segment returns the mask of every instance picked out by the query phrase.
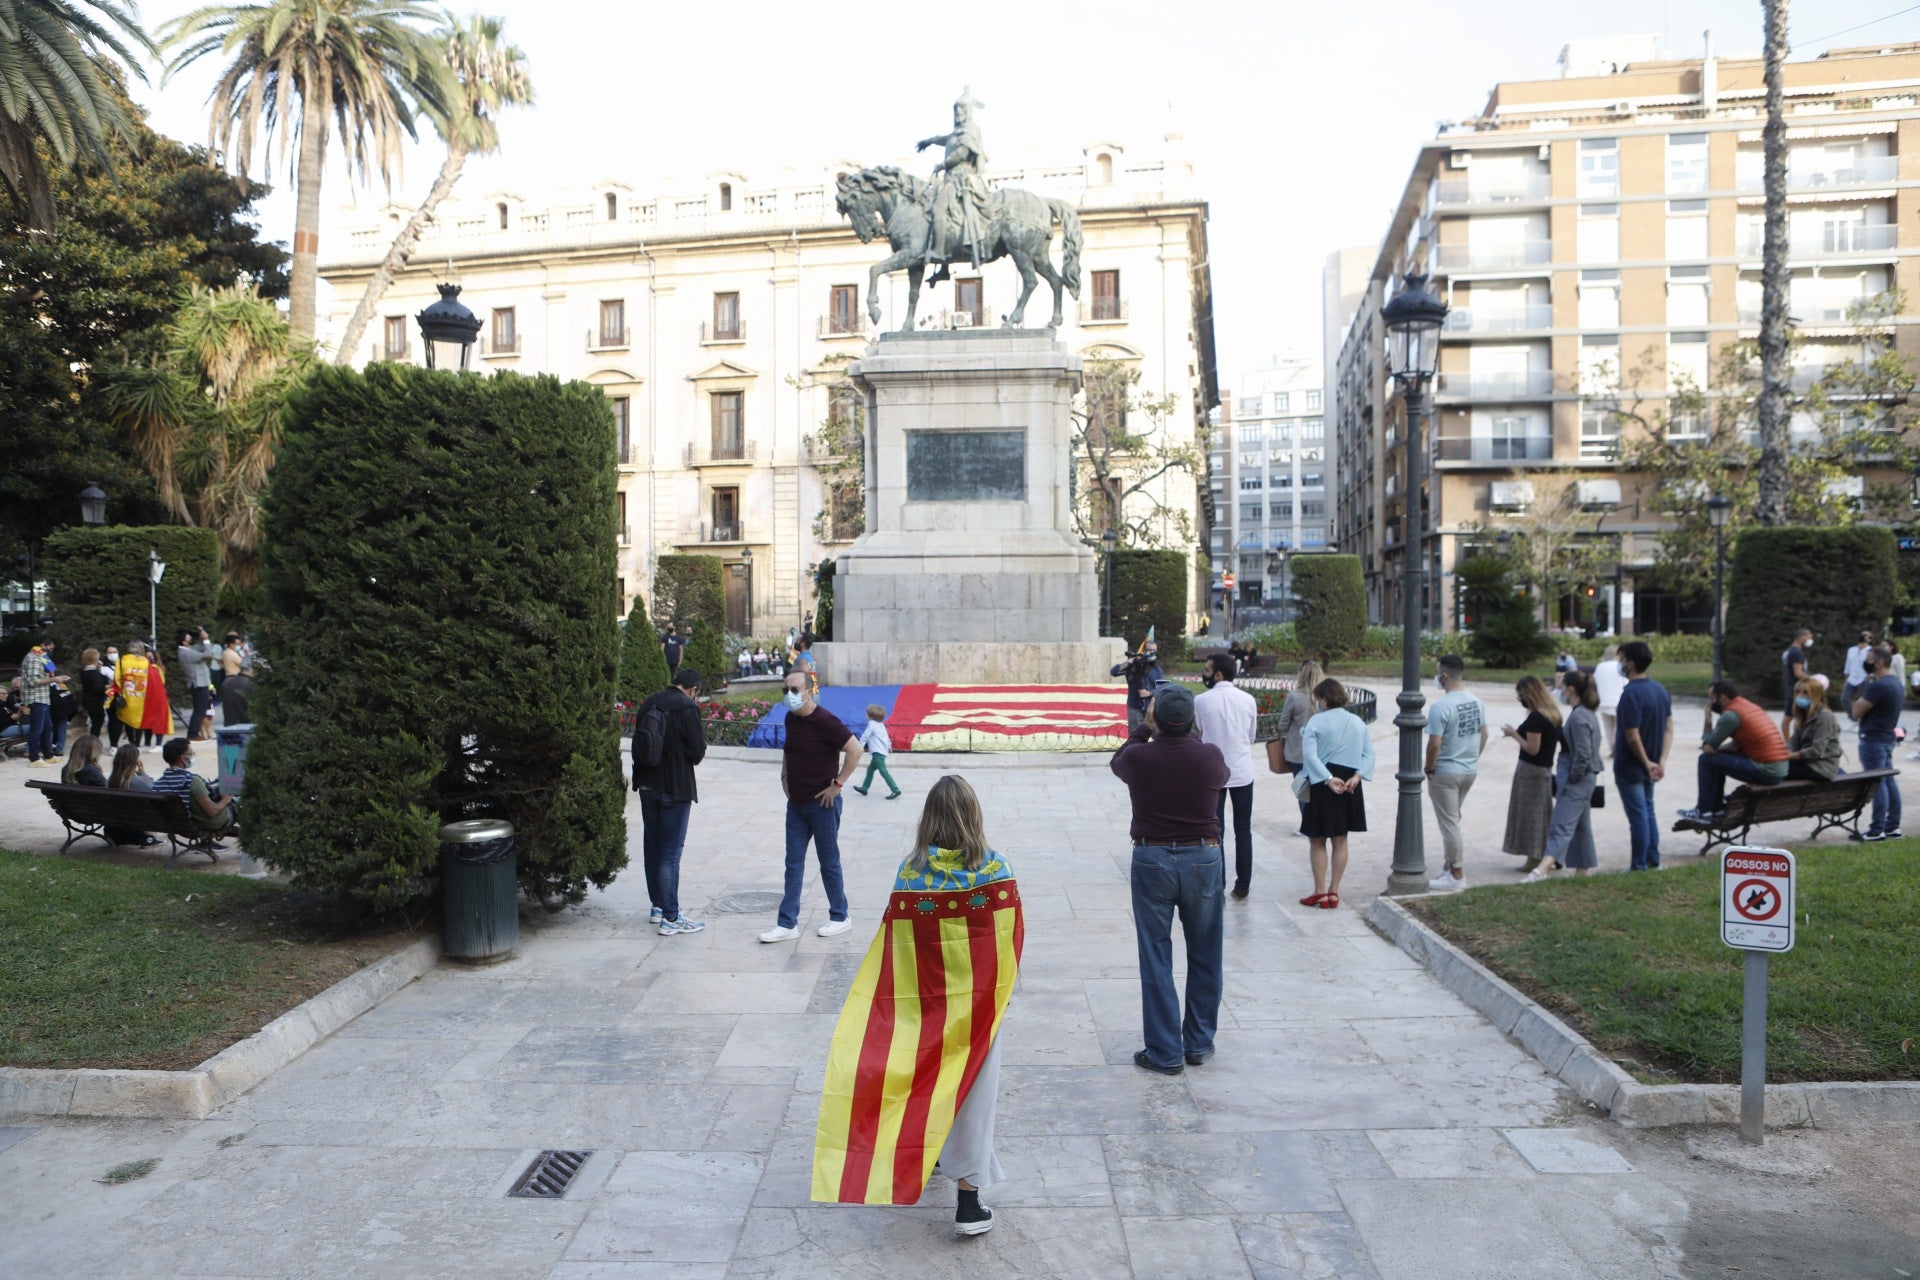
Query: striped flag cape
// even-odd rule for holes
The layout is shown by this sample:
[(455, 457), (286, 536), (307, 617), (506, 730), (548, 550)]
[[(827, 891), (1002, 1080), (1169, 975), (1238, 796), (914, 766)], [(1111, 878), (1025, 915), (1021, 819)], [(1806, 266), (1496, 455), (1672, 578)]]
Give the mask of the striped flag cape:
[(116, 691), (125, 697), (125, 706), (117, 715), (122, 723), (134, 729), (148, 729), (164, 737), (171, 735), (172, 720), (161, 666), (137, 655), (128, 654), (121, 656), (115, 675)]
[(1003, 858), (991, 853), (977, 872), (967, 872), (957, 851), (934, 850), (925, 872), (902, 867), (882, 922), (852, 985), (833, 1038), (826, 1070), (812, 1176), (813, 1201), (909, 1205), (918, 1201), (963, 1103), (999, 1030), (1017, 972), (1024, 936), (1024, 921), (1017, 884)]
[(911, 685), (901, 688), (888, 719), (896, 748), (919, 750), (960, 749), (1021, 751), (1040, 745), (1091, 749), (1121, 746), (1128, 734), (1125, 686), (1107, 685)]

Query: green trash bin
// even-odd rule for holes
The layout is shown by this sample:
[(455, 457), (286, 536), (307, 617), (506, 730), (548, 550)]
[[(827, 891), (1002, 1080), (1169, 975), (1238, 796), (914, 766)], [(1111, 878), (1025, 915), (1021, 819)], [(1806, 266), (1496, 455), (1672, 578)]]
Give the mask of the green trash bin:
[(485, 962), (507, 958), (517, 943), (519, 930), (514, 827), (503, 820), (483, 819), (454, 822), (443, 826), (439, 834), (443, 877), (443, 934), (445, 955), (460, 960)]

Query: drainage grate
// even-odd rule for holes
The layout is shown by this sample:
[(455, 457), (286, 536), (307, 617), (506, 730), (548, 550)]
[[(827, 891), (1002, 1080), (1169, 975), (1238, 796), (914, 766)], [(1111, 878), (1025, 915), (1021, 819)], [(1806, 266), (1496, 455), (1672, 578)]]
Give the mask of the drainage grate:
[(768, 914), (777, 911), (781, 903), (783, 893), (776, 891), (736, 891), (722, 894), (710, 900), (707, 906), (708, 914)]
[(568, 1188), (586, 1161), (593, 1153), (589, 1151), (572, 1151), (548, 1150), (540, 1153), (518, 1180), (508, 1194), (512, 1197), (531, 1198), (559, 1198), (564, 1196)]

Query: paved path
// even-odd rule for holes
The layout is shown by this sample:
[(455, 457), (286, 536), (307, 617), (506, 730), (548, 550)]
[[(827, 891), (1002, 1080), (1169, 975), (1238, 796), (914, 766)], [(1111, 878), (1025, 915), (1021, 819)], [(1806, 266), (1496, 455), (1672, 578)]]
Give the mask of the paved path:
[[(1133, 1068), (1140, 1010), (1127, 891), (1126, 795), (1100, 761), (950, 760), (981, 791), (994, 843), (1013, 860), (1030, 916), (1025, 964), (1004, 1028), (999, 1147), (1011, 1179), (985, 1197), (1001, 1214), (990, 1236), (959, 1242), (950, 1235), (952, 1186), (937, 1178), (918, 1209), (811, 1205), (808, 1175), (826, 1041), (938, 763), (900, 758), (906, 800), (851, 797), (843, 836), (856, 929), (831, 940), (810, 931), (827, 917), (816, 879), (809, 881), (800, 943), (759, 945), (780, 880), (782, 800), (771, 764), (715, 757), (705, 764), (682, 883), (688, 910), (712, 922), (705, 933), (662, 940), (647, 925), (634, 808), (631, 871), (581, 907), (531, 921), (513, 960), (477, 970), (446, 963), (205, 1122), (30, 1122), (0, 1129), (0, 1276), (551, 1277), (555, 1280), (837, 1276), (1334, 1277), (1341, 1279), (1682, 1276), (1703, 1222), (1718, 1222), (1684, 1155), (1591, 1118), (1535, 1062), (1364, 926), (1354, 910), (1305, 910), (1305, 841), (1289, 836), (1292, 801), (1277, 779), (1258, 787), (1259, 869), (1250, 901), (1227, 904), (1227, 985), (1216, 1059), (1169, 1080)], [(539, 1148), (590, 1148), (597, 1153), (564, 1201), (504, 1200), (509, 1183)], [(1469, 802), (1473, 876), (1495, 880), (1509, 748), (1495, 745), (1488, 775)], [(1369, 802), (1375, 831), (1357, 845), (1350, 902), (1385, 884), (1392, 821), (1389, 765)], [(115, 1188), (96, 1181), (113, 1165), (150, 1156), (160, 1161), (150, 1176)], [(1625, 864), (1616, 809), (1601, 825), (1603, 866)], [(5, 839), (34, 835), (11, 797)]]

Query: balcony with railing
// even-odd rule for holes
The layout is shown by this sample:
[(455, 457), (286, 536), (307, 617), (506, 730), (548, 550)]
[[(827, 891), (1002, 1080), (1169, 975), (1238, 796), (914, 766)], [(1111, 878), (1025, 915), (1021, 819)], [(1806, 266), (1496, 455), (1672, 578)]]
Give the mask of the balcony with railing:
[(1451, 310), (1446, 317), (1445, 331), (1458, 334), (1503, 334), (1550, 329), (1552, 325), (1552, 307), (1545, 305), (1519, 307), (1482, 308), (1462, 307)]
[(1503, 401), (1551, 396), (1554, 392), (1554, 374), (1550, 369), (1481, 373), (1440, 373), (1436, 380), (1435, 393), (1439, 399)]
[(516, 357), (522, 354), (522, 337), (517, 331), (503, 336), (482, 333), (480, 340), (480, 354), (482, 358), (491, 359)]
[(813, 465), (831, 464), (845, 460), (852, 456), (843, 449), (839, 449), (817, 435), (809, 435), (802, 439), (802, 454), (805, 461)]
[(1441, 437), (1435, 441), (1435, 452), (1438, 462), (1504, 464), (1516, 462), (1547, 461), (1553, 457), (1553, 442), (1549, 435), (1520, 437)]
[(1441, 244), (1434, 249), (1434, 266), (1441, 271), (1485, 271), (1532, 267), (1543, 267), (1553, 262), (1553, 247), (1550, 240), (1487, 244)]
[(722, 345), (743, 343), (745, 339), (745, 328), (743, 320), (736, 320), (730, 325), (725, 325), (703, 322), (701, 326), (701, 344), (706, 345)]
[(731, 465), (747, 465), (752, 463), (756, 456), (756, 442), (752, 440), (742, 440), (702, 446), (689, 442), (684, 451), (685, 465), (691, 468)]
[(586, 336), (586, 346), (589, 352), (624, 350), (631, 348), (631, 328), (623, 328), (618, 330), (602, 329), (588, 329)]
[(1507, 204), (1545, 200), (1551, 193), (1550, 175), (1540, 172), (1475, 179), (1471, 178), (1444, 180), (1438, 183), (1435, 198), (1437, 205)]
[[(1854, 187), (1892, 182), (1898, 178), (1899, 160), (1898, 156), (1860, 157), (1844, 164), (1816, 163), (1788, 164), (1787, 187), (1789, 191), (1815, 190), (1838, 187)], [(1756, 173), (1739, 178), (1736, 189), (1742, 193), (1756, 193), (1764, 191), (1764, 174)]]
[[(1827, 225), (1816, 232), (1789, 234), (1788, 252), (1789, 258), (1799, 258), (1889, 253), (1898, 247), (1898, 226), (1893, 224), (1871, 224), (1836, 223)], [(1758, 258), (1764, 253), (1764, 231), (1756, 226), (1750, 230), (1741, 243), (1741, 257)]]
[(410, 362), (412, 358), (410, 343), (393, 344), (388, 342), (379, 348), (379, 359), (386, 361), (401, 362)]
[(820, 316), (817, 336), (822, 340), (842, 338), (859, 338), (871, 336), (871, 326), (863, 314), (830, 312)]
[(703, 522), (690, 526), (678, 541), (677, 545), (697, 545), (736, 544), (748, 541), (744, 525), (738, 521), (727, 524)]
[(1117, 297), (1093, 297), (1082, 301), (1079, 307), (1079, 320), (1082, 325), (1118, 324), (1127, 322), (1129, 318), (1129, 300)]
[[(1867, 327), (1875, 323), (1875, 316), (1860, 314), (1861, 305), (1868, 300), (1865, 296), (1854, 299), (1824, 299), (1817, 302), (1790, 299), (1787, 307), (1789, 323), (1798, 329), (1842, 327), (1856, 325)], [(1737, 308), (1738, 323), (1751, 326), (1760, 324), (1762, 307), (1758, 299), (1740, 304)]]

